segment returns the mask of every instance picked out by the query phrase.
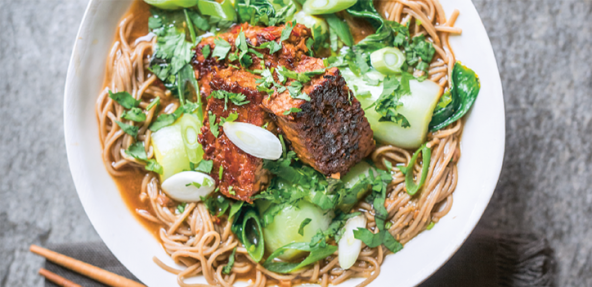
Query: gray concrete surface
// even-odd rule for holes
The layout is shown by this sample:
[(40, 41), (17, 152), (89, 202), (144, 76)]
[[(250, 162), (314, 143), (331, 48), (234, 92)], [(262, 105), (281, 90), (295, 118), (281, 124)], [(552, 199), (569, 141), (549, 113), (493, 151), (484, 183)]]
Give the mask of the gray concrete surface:
[[(491, 38), (498, 61), (504, 86), (507, 117), (507, 146), (503, 172), (496, 192), (480, 224), (485, 227), (539, 233), (548, 238), (554, 250), (557, 263), (557, 286), (592, 286), (592, 127), (592, 0), (474, 0)], [(75, 36), (87, 0), (36, 0), (18, 1), (0, 0), (0, 275), (1, 286), (42, 286), (42, 279), (35, 273), (44, 261), (26, 251), (31, 243), (37, 244), (99, 240), (79, 203), (68, 169), (63, 139), (62, 112), (63, 89), (68, 61)]]

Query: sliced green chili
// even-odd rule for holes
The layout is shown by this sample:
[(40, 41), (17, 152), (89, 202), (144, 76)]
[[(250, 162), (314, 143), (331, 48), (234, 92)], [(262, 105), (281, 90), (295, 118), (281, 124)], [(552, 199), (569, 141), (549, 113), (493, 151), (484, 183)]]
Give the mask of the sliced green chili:
[(253, 210), (249, 210), (245, 215), (243, 219), (242, 233), (243, 243), (248, 252), (252, 259), (258, 262), (262, 259), (264, 252), (264, 241), (262, 229), (259, 220), (257, 213)]
[[(427, 147), (424, 143), (414, 154), (408, 166), (406, 167), (400, 167), (401, 171), (405, 174), (405, 184), (408, 194), (413, 196), (419, 191), (424, 184), (429, 170), (430, 161), (431, 157), (431, 149)], [(422, 153), (423, 164), (420, 178), (419, 183), (416, 183), (414, 179), (413, 168), (416, 162), (420, 152)]]

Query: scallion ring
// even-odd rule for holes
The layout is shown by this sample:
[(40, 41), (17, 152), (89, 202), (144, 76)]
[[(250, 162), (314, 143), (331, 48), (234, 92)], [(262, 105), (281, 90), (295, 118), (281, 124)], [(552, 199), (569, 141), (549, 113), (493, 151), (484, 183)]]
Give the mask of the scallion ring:
[(303, 9), (306, 14), (313, 15), (329, 14), (341, 11), (351, 7), (356, 4), (357, 0), (309, 0), (303, 5)]
[(375, 69), (383, 74), (388, 75), (397, 73), (401, 73), (401, 68), (405, 62), (405, 56), (399, 49), (391, 47), (387, 47), (373, 52), (370, 56), (372, 65)]

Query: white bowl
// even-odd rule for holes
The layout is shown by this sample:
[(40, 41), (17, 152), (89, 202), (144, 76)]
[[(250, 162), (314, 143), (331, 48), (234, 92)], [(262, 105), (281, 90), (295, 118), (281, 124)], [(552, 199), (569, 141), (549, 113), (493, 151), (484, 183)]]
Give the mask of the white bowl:
[[(134, 217), (126, 206), (115, 184), (107, 172), (102, 161), (95, 107), (95, 102), (103, 84), (105, 63), (119, 21), (130, 6), (130, 1), (91, 0), (88, 6), (77, 36), (67, 75), (64, 105), (64, 119), (67, 154), (72, 175), (82, 204), (95, 229), (115, 256), (136, 276), (148, 286), (177, 286), (175, 276), (161, 269), (151, 260), (156, 256), (170, 265), (174, 265), (158, 242)], [(504, 107), (501, 82), (494, 54), (486, 32), (475, 8), (470, 0), (441, 0), (448, 16), (455, 7), (461, 11), (456, 26), (463, 29), (463, 36), (451, 38), (451, 43), (459, 60), (472, 69), (480, 76), (482, 88), (477, 100), (468, 117), (461, 143), (462, 155), (458, 166), (459, 180), (452, 209), (432, 230), (422, 233), (406, 245), (402, 251), (385, 259), (380, 276), (373, 282), (373, 286), (411, 286), (419, 284), (431, 275), (449, 259), (463, 243), (478, 222), (494, 191), (500, 173), (504, 153), (505, 131)], [(340, 286), (354, 286), (360, 279), (346, 281)], [(206, 283), (203, 278), (197, 278), (191, 281)]]

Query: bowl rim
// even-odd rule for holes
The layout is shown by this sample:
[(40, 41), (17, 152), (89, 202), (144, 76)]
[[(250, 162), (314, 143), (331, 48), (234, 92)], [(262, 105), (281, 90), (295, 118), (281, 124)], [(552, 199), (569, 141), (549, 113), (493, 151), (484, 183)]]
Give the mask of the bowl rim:
[[(448, 249), (448, 255), (440, 258), (438, 262), (434, 262), (430, 265), (426, 265), (420, 279), (416, 280), (413, 285), (420, 284), (426, 280), (443, 266), (457, 251), (464, 243), (475, 228), (482, 216), (493, 195), (502, 170), (505, 151), (505, 137), (506, 133), (505, 118), (505, 102), (503, 94), (503, 87), (496, 58), (488, 34), (478, 13), (474, 5), (471, 0), (464, 0), (468, 2), (479, 18), (479, 23), (475, 23), (478, 29), (482, 29), (487, 39), (484, 45), (486, 49), (485, 53), (491, 54), (495, 64), (491, 66), (494, 76), (495, 88), (500, 90), (497, 94), (501, 101), (501, 122), (499, 123), (503, 137), (498, 148), (499, 157), (493, 168), (492, 175), (496, 180), (481, 189), (488, 191), (482, 195), (477, 214), (471, 214), (470, 220), (465, 224), (463, 229), (462, 240), (455, 242), (454, 246)], [(71, 173), (77, 192), (86, 213), (94, 228), (116, 258), (138, 278), (144, 277), (132, 270), (125, 260), (124, 255), (114, 251), (111, 245), (105, 239), (104, 233), (100, 231), (94, 219), (89, 216), (88, 208), (83, 199), (80, 192), (82, 185), (80, 177), (74, 170), (76, 159), (72, 150), (72, 146), (68, 144), (74, 137), (75, 132), (69, 124), (71, 120), (71, 116), (68, 112), (69, 104), (76, 95), (72, 93), (71, 89), (72, 83), (75, 79), (75, 69), (77, 52), (80, 48), (79, 41), (85, 25), (93, 8), (99, 2), (109, 2), (106, 0), (90, 0), (86, 8), (78, 30), (68, 66), (68, 70), (66, 78), (64, 94), (64, 132), (68, 162)], [(448, 0), (441, 0), (442, 3)], [(142, 225), (138, 221), (138, 225)]]

